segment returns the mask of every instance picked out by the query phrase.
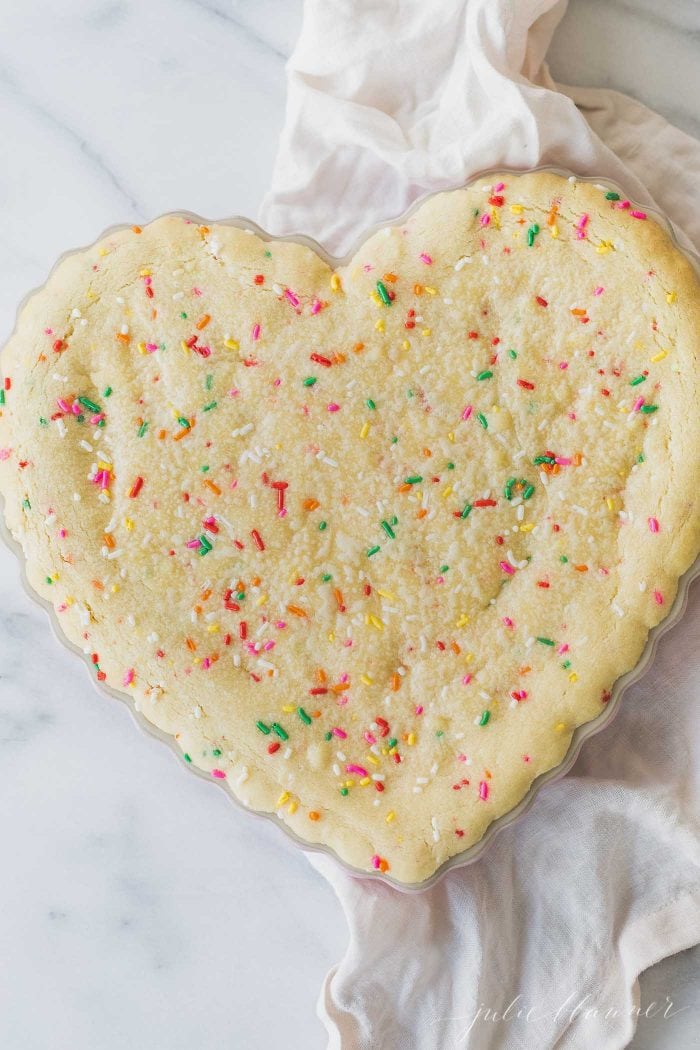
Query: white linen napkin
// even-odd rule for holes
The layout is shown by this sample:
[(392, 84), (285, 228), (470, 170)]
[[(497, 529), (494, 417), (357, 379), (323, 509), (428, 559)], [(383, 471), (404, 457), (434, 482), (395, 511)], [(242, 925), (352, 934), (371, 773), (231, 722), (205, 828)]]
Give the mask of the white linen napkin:
[[(351, 877), (330, 858), (311, 855), (310, 860), (332, 884), (345, 911), (351, 939), (345, 956), (326, 978), (317, 1009), (329, 1032), (329, 1050), (531, 1050), (609, 1050), (627, 1045), (634, 1031), (638, 973), (661, 958), (700, 941), (700, 718), (698, 714), (700, 585), (694, 586), (684, 621), (662, 640), (652, 669), (627, 693), (614, 724), (586, 745), (571, 775), (542, 791), (529, 814), (500, 834), (479, 862), (449, 875), (422, 895), (406, 895), (375, 882)], [(260, 223), (274, 234), (306, 232), (338, 255), (351, 249), (369, 225), (398, 216), (425, 192), (462, 185), (473, 173), (500, 166), (522, 168), (548, 163), (615, 180), (640, 204), (658, 204), (700, 248), (700, 145), (637, 102), (612, 91), (561, 87), (553, 84), (543, 59), (564, 7), (549, 0), (306, 0), (302, 33), (288, 65), (288, 111), (270, 191), (261, 208)]]

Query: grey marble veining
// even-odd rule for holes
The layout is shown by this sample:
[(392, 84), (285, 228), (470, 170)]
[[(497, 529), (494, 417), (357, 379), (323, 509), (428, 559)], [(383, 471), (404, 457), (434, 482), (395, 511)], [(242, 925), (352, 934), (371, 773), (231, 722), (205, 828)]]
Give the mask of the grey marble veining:
[[(4, 964), (0, 992), (0, 1050), (193, 1050), (209, 1046), (237, 1050), (321, 1049), (326, 1039), (313, 1011), (322, 977), (344, 949), (346, 929), (333, 893), (280, 832), (238, 810), (213, 786), (188, 774), (170, 752), (136, 729), (127, 708), (98, 694), (80, 662), (55, 642), (44, 613), (21, 590), (16, 562), (4, 549), (0, 550), (0, 843), (0, 949)], [(25, 0), (4, 6), (0, 39), (0, 136), (4, 147), (0, 175), (0, 339), (10, 332), (19, 298), (42, 281), (61, 250), (91, 241), (110, 223), (148, 220), (162, 211), (184, 207), (212, 218), (241, 213), (254, 216), (270, 173), (284, 112), (284, 67), (300, 25), (302, 0), (67, 0), (61, 5)], [(561, 81), (612, 86), (634, 94), (691, 133), (700, 134), (700, 5), (690, 0), (614, 0), (575, 0), (558, 31), (550, 57), (553, 74)], [(642, 978), (642, 1002), (670, 995), (689, 1008), (670, 1021), (641, 1021), (633, 1050), (692, 1049), (700, 995), (700, 950), (694, 949), (655, 968)]]

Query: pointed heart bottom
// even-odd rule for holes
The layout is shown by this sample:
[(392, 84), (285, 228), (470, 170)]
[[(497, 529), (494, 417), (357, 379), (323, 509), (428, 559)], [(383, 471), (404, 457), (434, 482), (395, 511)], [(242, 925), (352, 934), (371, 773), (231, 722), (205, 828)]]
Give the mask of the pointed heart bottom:
[(186, 761), (212, 773), (252, 809), (276, 812), (305, 841), (326, 844), (355, 866), (416, 884), (480, 838), (490, 823), (520, 802), (535, 777), (562, 761), (575, 727), (600, 714), (615, 680), (639, 660), (650, 628), (663, 618), (698, 547), (698, 405), (699, 289), (694, 270), (657, 223), (604, 188), (542, 173), (501, 178), (429, 199), (405, 223), (370, 236), (348, 264), (334, 269), (308, 246), (265, 240), (247, 230), (172, 216), (119, 232), (64, 260), (25, 307), (2, 359), (6, 391), (0, 430), (0, 478), (9, 526), (25, 551), (29, 583), (53, 605), (65, 635), (91, 655), (96, 678), (128, 694), (145, 717), (177, 740)]

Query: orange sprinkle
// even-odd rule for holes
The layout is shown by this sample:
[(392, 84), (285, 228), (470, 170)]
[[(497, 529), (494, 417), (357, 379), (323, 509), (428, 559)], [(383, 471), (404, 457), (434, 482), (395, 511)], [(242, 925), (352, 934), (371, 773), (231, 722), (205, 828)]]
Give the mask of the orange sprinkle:
[(588, 566), (584, 564), (580, 564), (582, 565), (574, 565), (574, 569), (579, 572), (587, 572), (588, 570)]
[(554, 202), (551, 209), (546, 221), (548, 226), (552, 226), (555, 224), (558, 211), (558, 203)]
[(420, 284), (416, 283), (413, 287), (413, 291), (416, 296), (421, 296), (423, 292), (423, 286)]
[(208, 314), (204, 314), (197, 322), (195, 327), (201, 331), (209, 324), (211, 320), (211, 316)]
[(93, 579), (92, 584), (96, 589), (101, 590), (104, 588), (104, 584), (100, 581), (98, 580), (94, 580)]
[(110, 549), (114, 549), (115, 545), (115, 540), (111, 534), (105, 533), (103, 539), (104, 545)]
[(333, 361), (336, 363), (345, 363), (346, 359), (346, 355), (341, 352), (334, 352), (333, 357)]
[(195, 422), (194, 418), (189, 420), (190, 427), (182, 427), (178, 433), (173, 436), (173, 440), (177, 441), (181, 440), (188, 435), (195, 426)]
[(291, 604), (287, 606), (287, 611), (291, 614), (298, 617), (303, 618), (307, 618), (307, 614), (305, 610), (300, 607), (296, 605)]
[(304, 500), (302, 505), (305, 510), (310, 511), (317, 509), (320, 505), (319, 501), (313, 498), (309, 498)]
[(338, 607), (343, 612), (345, 608), (342, 593), (339, 588), (335, 588), (333, 593), (337, 603)]
[(256, 576), (251, 579), (251, 587), (257, 587), (259, 586), (261, 581), (260, 577)]
[(318, 811), (312, 810), (311, 812), (310, 810), (308, 816), (310, 820), (314, 821), (318, 821), (320, 818), (320, 814)]
[(364, 350), (365, 344), (361, 342), (358, 342), (353, 348), (353, 352), (357, 354), (361, 353)]
[(386, 273), (383, 277), (383, 282), (394, 283), (397, 281), (397, 276), (393, 273)]
[(196, 642), (191, 638), (186, 638), (185, 643), (187, 647), (191, 652), (195, 652), (197, 648)]
[(198, 227), (198, 232), (203, 236), (204, 236), (210, 232), (210, 231), (209, 227), (205, 225), (202, 225)]
[(461, 649), (459, 645), (454, 640), (451, 644), (451, 648), (454, 653), (458, 655), (461, 653)]
[(209, 479), (205, 479), (204, 484), (217, 496), (221, 494), (221, 490), (218, 485)]
[(211, 596), (212, 592), (211, 588), (207, 588), (202, 594), (200, 597), (201, 602), (202, 601), (206, 601)]
[(133, 225), (131, 228), (132, 232), (136, 234), (141, 234), (142, 232), (142, 227), (138, 225)]
[(523, 675), (528, 673), (532, 670), (530, 665), (523, 665), (523, 666), (519, 668), (519, 674)]
[(115, 334), (117, 339), (118, 340), (126, 344), (130, 342), (131, 335), (119, 332)]
[(416, 516), (419, 520), (420, 519), (424, 518), (427, 514), (427, 509), (423, 508), (422, 508), (417, 512)]
[(586, 316), (586, 310), (579, 308), (572, 308), (570, 312), (574, 316), (582, 317), (580, 316)]
[(318, 668), (316, 671), (316, 679), (320, 685), (325, 685), (327, 681), (327, 676), (325, 670), (322, 668)]
[(410, 484), (402, 483), (398, 488), (398, 492), (403, 493), (411, 490), (412, 486)]
[(397, 692), (399, 690), (401, 683), (401, 676), (397, 674), (393, 674), (391, 677), (391, 688), (393, 692)]
[(581, 466), (583, 457), (581, 452), (576, 452), (573, 457), (573, 466)]
[(160, 440), (164, 440), (167, 435), (167, 431), (165, 429), (161, 429), (158, 433), (158, 439)]
[(331, 691), (336, 694), (341, 694), (349, 689), (350, 687), (349, 683), (337, 683), (330, 686)]

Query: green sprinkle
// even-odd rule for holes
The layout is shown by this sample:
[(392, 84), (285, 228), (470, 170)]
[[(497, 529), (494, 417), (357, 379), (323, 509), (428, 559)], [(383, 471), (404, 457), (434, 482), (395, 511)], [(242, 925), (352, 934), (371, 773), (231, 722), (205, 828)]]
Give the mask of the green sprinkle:
[(273, 722), (271, 726), (272, 729), (279, 738), (284, 741), (288, 740), (288, 733), (277, 722)]
[(370, 398), (368, 398), (365, 403), (367, 408), (371, 410), (375, 410), (376, 408), (376, 404), (374, 400)]
[(397, 738), (391, 738), (388, 742), (388, 748), (391, 749), (397, 746), (398, 742)]
[(265, 723), (261, 721), (257, 721), (256, 726), (264, 735), (269, 735), (271, 731), (270, 727), (265, 724)]
[(212, 550), (212, 545), (203, 533), (199, 538), (200, 542), (200, 546), (199, 551), (200, 556), (204, 556)]
[(322, 581), (324, 582), (328, 582), (332, 579), (332, 575), (325, 572), (322, 576)]
[(513, 478), (508, 479), (504, 488), (504, 496), (506, 500), (510, 501), (512, 498), (512, 489), (515, 484), (516, 479)]
[(222, 752), (222, 750), (218, 748), (216, 748), (212, 750), (212, 755), (216, 757), (217, 757), (221, 756)]
[(200, 468), (201, 472), (206, 473), (208, 472), (210, 468), (209, 465), (202, 465)]
[(391, 306), (391, 299), (385, 286), (382, 281), (377, 281), (376, 287), (380, 298), (382, 302), (385, 306)]
[(493, 372), (489, 370), (485, 370), (481, 372), (476, 376), (477, 381), (480, 381), (492, 378)]
[(102, 397), (108, 398), (112, 393), (112, 386), (108, 386), (104, 389)]
[(645, 457), (643, 453), (640, 453), (637, 459), (637, 462), (641, 464), (645, 461)]
[(207, 412), (211, 410), (216, 407), (217, 407), (218, 402), (216, 401), (211, 401), (203, 407), (203, 412)]
[(533, 246), (536, 235), (540, 232), (539, 224), (534, 224), (527, 230), (527, 243), (529, 247)]
[(312, 387), (317, 381), (317, 377), (308, 377), (303, 380), (303, 386), (308, 387)]
[(484, 710), (481, 715), (479, 722), (479, 726), (484, 726), (489, 722), (490, 716), (490, 710)]
[(462, 511), (460, 516), (462, 519), (466, 519), (472, 511), (473, 507), (471, 503), (467, 502), (464, 507)]
[(325, 520), (320, 522), (319, 523), (318, 527), (319, 531), (325, 531), (327, 527), (327, 523)]
[(181, 319), (187, 319), (187, 313), (183, 311), (180, 314)]
[(538, 456), (533, 459), (533, 464), (538, 465), (542, 464), (546, 464), (553, 465), (555, 462), (555, 458), (548, 456)]
[(523, 492), (523, 500), (529, 500), (534, 493), (535, 489), (532, 484), (528, 484)]
[(333, 734), (329, 731), (327, 731), (324, 735), (324, 739), (328, 742), (332, 740), (333, 736)]
[(299, 707), (297, 710), (299, 717), (304, 724), (309, 725), (311, 724), (312, 720), (303, 707)]
[(370, 547), (367, 551), (367, 557), (371, 557), (375, 554), (379, 552), (382, 548), (378, 545)]
[(616, 192), (610, 191), (605, 194), (605, 200), (616, 201), (620, 200), (620, 195)]
[(30, 502), (28, 498), (25, 498), (22, 504), (23, 508), (27, 510), (31, 510), (31, 506)]
[(213, 374), (207, 374), (205, 382), (205, 387), (208, 391), (212, 389), (213, 381)]
[(630, 381), (630, 386), (636, 386), (645, 381), (647, 376), (642, 375), (638, 375)]
[(659, 409), (657, 405), (643, 405), (641, 408), (641, 412), (645, 414), (650, 414), (655, 412)]
[(101, 419), (97, 424), (98, 427), (101, 428), (105, 426), (105, 420)]
[(571, 660), (567, 660), (562, 663), (562, 668), (565, 669), (569, 669), (571, 666)]
[(565, 555), (561, 555), (560, 558), (560, 562), (565, 564), (568, 563), (568, 557)]
[(477, 418), (479, 422), (484, 429), (488, 429), (488, 421), (483, 413), (478, 413)]
[(140, 438), (144, 436), (147, 430), (149, 425), (147, 421), (143, 421), (138, 430), (138, 437)]
[(5, 393), (4, 389), (0, 389), (0, 405), (5, 405)]
[(89, 397), (79, 397), (78, 399), (82, 405), (83, 405), (87, 408), (89, 412), (102, 412), (102, 409), (99, 404), (94, 403), (94, 401), (90, 401)]
[(423, 481), (423, 477), (419, 475), (412, 475), (407, 477), (406, 476), (404, 483), (407, 484), (412, 485), (420, 483)]
[(395, 539), (395, 533), (390, 524), (386, 520), (382, 520), (381, 525), (382, 528), (389, 538)]
[(273, 256), (272, 255), (271, 251), (267, 250), (264, 252), (264, 256), (267, 258), (271, 258)]
[(454, 470), (455, 468), (455, 464), (451, 461), (447, 463), (447, 469), (450, 470)]
[(341, 786), (340, 791), (341, 796), (347, 796), (350, 790), (346, 787), (342, 787)]
[(43, 417), (39, 417), (39, 424), (42, 426), (48, 426), (48, 421)]
[(444, 734), (444, 731), (442, 730), (438, 730), (435, 735), (436, 735), (437, 738), (441, 738)]
[(440, 573), (443, 574), (449, 571), (449, 565), (442, 565), (440, 569)]
[(186, 762), (191, 763), (192, 760), (190, 755), (187, 753), (183, 753), (183, 757)]
[(178, 417), (178, 423), (183, 427), (190, 430), (190, 425), (189, 420), (182, 416)]
[(513, 360), (517, 359), (517, 352), (513, 349), (509, 349), (508, 352), (509, 357)]
[(45, 579), (45, 583), (48, 585), (52, 585), (53, 581), (51, 577), (50, 576), (46, 576)]
[(394, 436), (395, 437), (392, 437), (390, 444), (396, 444), (398, 441), (398, 437)]
[(241, 592), (237, 592), (236, 599), (239, 601), (244, 601), (246, 597), (246, 593), (243, 591), (239, 591)]
[(76, 421), (79, 423), (83, 423), (86, 417), (82, 414), (78, 414), (80, 415), (76, 416)]
[(554, 646), (555, 642), (552, 639), (538, 636), (536, 639), (539, 643), (549, 646)]

